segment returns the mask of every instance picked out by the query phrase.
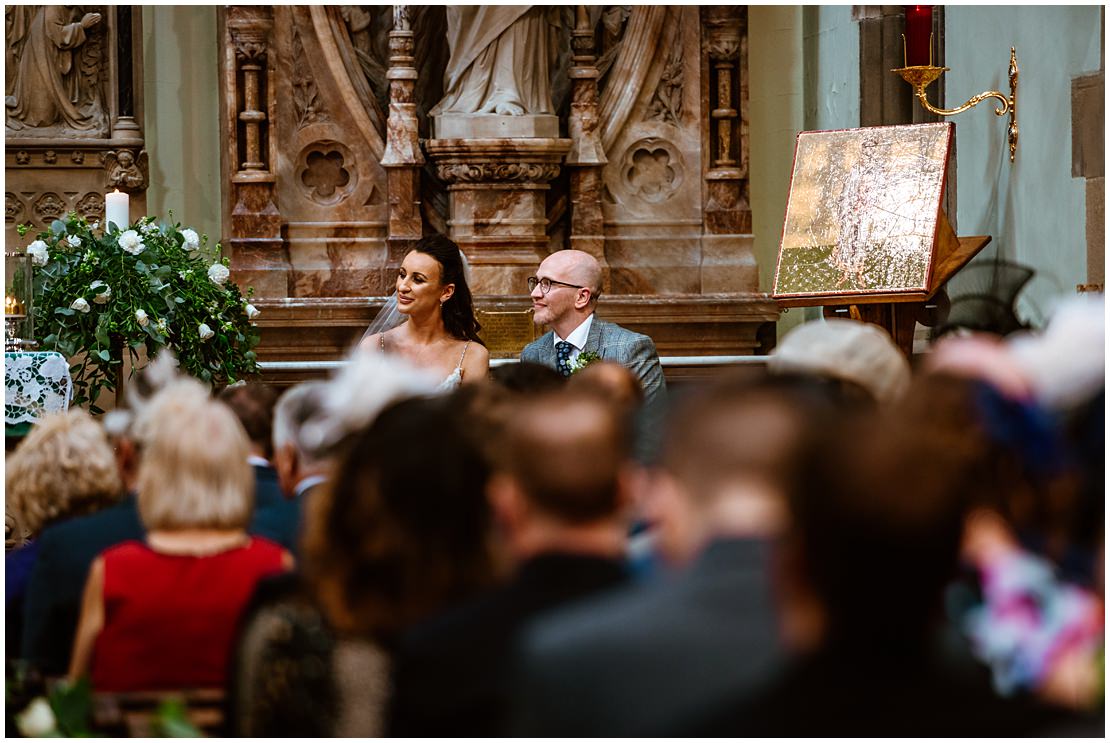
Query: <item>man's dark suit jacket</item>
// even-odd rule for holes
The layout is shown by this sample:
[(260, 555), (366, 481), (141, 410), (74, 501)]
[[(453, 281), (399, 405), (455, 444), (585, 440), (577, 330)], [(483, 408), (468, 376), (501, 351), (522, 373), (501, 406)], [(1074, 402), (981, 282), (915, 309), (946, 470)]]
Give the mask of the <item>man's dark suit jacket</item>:
[(145, 532), (139, 518), (135, 496), (129, 494), (122, 502), (99, 512), (65, 521), (45, 529), (39, 537), (40, 547), (29, 582), (25, 601), (22, 655), (47, 675), (63, 674), (67, 671), (80, 609), (81, 599), (89, 568), (94, 559), (105, 549), (128, 540), (142, 540)]
[(741, 698), (766, 680), (781, 663), (781, 652), (773, 609), (769, 571), (769, 545), (758, 540), (734, 539), (712, 542), (688, 570), (656, 584), (639, 585), (583, 607), (550, 615), (521, 637), (519, 674), (516, 680), (510, 734), (524, 736), (585, 736), (634, 737), (683, 735), (710, 710), (717, 710), (722, 700)]
[(255, 505), (251, 523), (248, 528), (249, 533), (270, 539), (294, 553), (299, 534), (301, 515), (301, 498), (287, 498), (281, 489), (276, 471), (273, 467), (253, 465), (255, 477)]
[(509, 585), (414, 628), (403, 638), (395, 662), (395, 689), (388, 728), (390, 736), (490, 736), (503, 734), (509, 680), (517, 635), (527, 623), (555, 606), (566, 605), (626, 583), (628, 574), (622, 561), (582, 555), (545, 554), (526, 562)]

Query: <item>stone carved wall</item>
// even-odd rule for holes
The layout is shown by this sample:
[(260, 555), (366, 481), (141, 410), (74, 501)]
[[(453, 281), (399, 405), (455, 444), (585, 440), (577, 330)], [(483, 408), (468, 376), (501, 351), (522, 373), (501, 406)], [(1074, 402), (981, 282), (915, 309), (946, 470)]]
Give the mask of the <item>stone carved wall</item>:
[(73, 210), (95, 221), (103, 218), (105, 192), (117, 189), (130, 193), (133, 219), (145, 214), (145, 193), (150, 178), (141, 124), (142, 120), (141, 50), (141, 17), (132, 6), (5, 6), (6, 64), (5, 96), (6, 244), (15, 247), (31, 240), (19, 238), (16, 225), (30, 222), (37, 231)]
[[(241, 281), (253, 284), (262, 300), (324, 302), (331, 298), (382, 297), (390, 293), (396, 265), (414, 238), (410, 215), (420, 214), (423, 231), (448, 231), (448, 184), (520, 179), (551, 183), (547, 199), (547, 250), (573, 246), (593, 251), (606, 267), (606, 293), (645, 308), (658, 296), (727, 302), (764, 302), (753, 316), (772, 321), (777, 313), (757, 295), (748, 189), (746, 8), (731, 6), (568, 6), (562, 14), (555, 103), (562, 135), (576, 142), (564, 163), (435, 163), (423, 143), (430, 133), (426, 113), (442, 95), (442, 73), (447, 57), (443, 9), (417, 6), (229, 6), (220, 12), (226, 47), (236, 47), (235, 29), (252, 28), (266, 50), (257, 85), (263, 96), (254, 114), (244, 110), (243, 53), (224, 56), (225, 175), (230, 184), (225, 203), (225, 242), (232, 247), (232, 267)], [(249, 135), (258, 137), (261, 167), (246, 168), (244, 144)], [(419, 136), (419, 145), (387, 154), (387, 138), (401, 142)], [(394, 34), (397, 8), (403, 8), (404, 40)], [(378, 298), (367, 302), (369, 316)]]

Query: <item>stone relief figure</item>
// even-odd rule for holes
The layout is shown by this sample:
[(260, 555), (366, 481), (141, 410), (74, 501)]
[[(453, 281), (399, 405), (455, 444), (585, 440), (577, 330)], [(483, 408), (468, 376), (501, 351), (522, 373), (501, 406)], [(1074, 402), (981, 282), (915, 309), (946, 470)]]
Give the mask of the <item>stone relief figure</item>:
[(447, 32), (450, 56), (444, 78), (445, 97), (431, 110), (432, 116), (447, 113), (480, 113), (516, 116), (528, 114), (553, 114), (550, 74), (557, 56), (556, 39), (557, 10), (534, 6), (447, 6)]
[(101, 22), (101, 14), (93, 12), (83, 13), (75, 6), (9, 6), (6, 10), (6, 28), (8, 51), (5, 99), (8, 130), (50, 129), (50, 134), (69, 133), (100, 135), (106, 132), (106, 120), (97, 84), (99, 61), (82, 58), (80, 52), (89, 40), (88, 31)]
[[(388, 110), (389, 82), (386, 76), (389, 53), (389, 35), (393, 22), (393, 6), (340, 6), (339, 13), (346, 26), (355, 56), (381, 111)], [(443, 97), (443, 75), (447, 60), (445, 9), (441, 6), (408, 6), (411, 28), (415, 35), (415, 66), (418, 71), (415, 96), (421, 133), (428, 134), (426, 117), (430, 108)]]
[(112, 150), (102, 154), (101, 159), (107, 173), (108, 185), (126, 192), (142, 191), (147, 186), (148, 156), (145, 150), (139, 152), (138, 157), (130, 150), (122, 149), (118, 151)]

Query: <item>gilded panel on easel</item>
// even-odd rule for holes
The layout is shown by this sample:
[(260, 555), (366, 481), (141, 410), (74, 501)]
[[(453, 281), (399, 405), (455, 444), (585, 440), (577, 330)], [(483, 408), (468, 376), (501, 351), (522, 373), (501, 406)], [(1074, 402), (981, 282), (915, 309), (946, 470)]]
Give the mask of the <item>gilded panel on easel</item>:
[(798, 135), (791, 185), (774, 287), (774, 297), (840, 294), (919, 292), (928, 289), (939, 212), (952, 130), (951, 122), (829, 131), (803, 132)]

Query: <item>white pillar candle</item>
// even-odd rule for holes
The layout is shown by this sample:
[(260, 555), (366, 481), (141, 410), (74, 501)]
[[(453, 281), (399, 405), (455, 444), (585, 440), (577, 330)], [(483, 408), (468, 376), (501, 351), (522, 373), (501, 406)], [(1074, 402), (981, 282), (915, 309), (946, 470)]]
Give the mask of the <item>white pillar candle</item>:
[(120, 231), (125, 230), (130, 226), (129, 205), (129, 194), (119, 192), (117, 188), (113, 193), (106, 194), (105, 201), (105, 220), (104, 229), (107, 233), (110, 228), (110, 223), (114, 223)]

